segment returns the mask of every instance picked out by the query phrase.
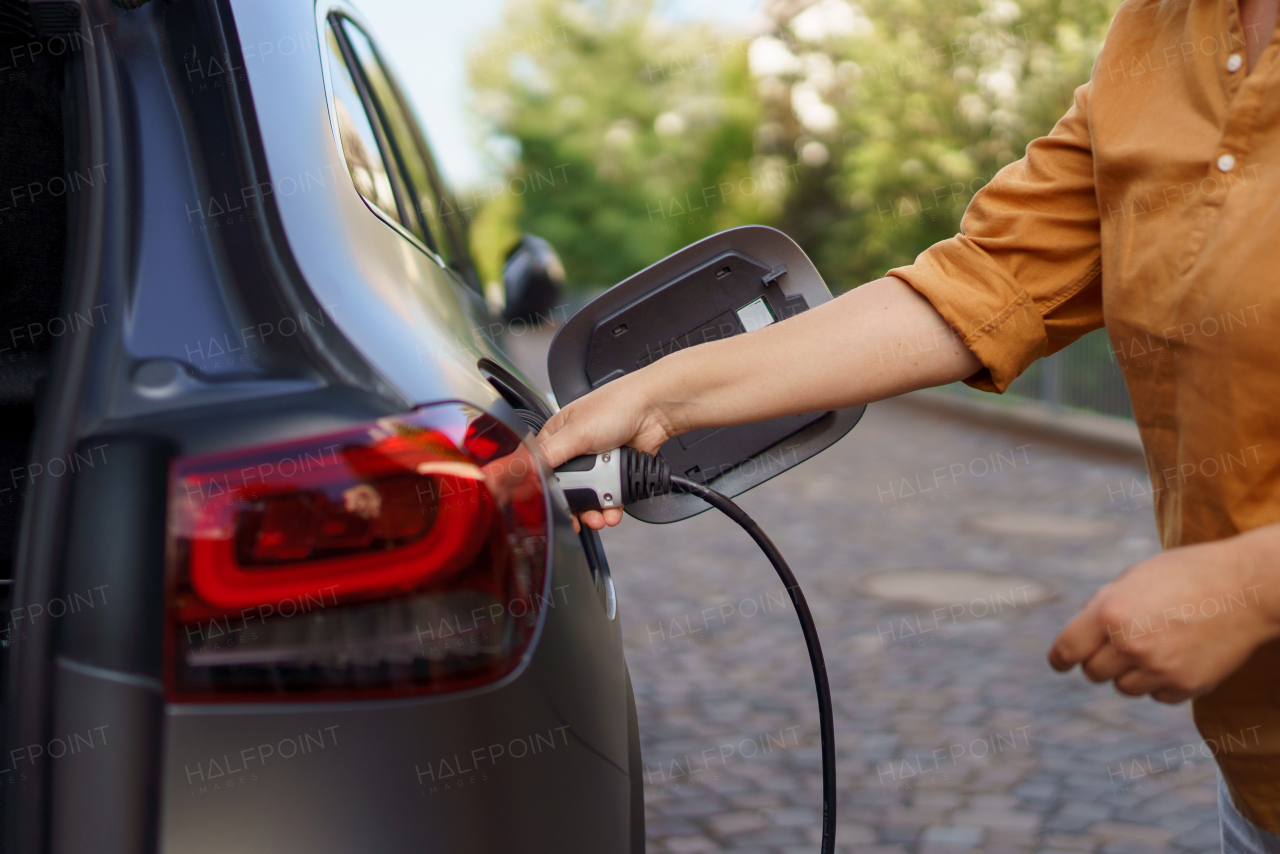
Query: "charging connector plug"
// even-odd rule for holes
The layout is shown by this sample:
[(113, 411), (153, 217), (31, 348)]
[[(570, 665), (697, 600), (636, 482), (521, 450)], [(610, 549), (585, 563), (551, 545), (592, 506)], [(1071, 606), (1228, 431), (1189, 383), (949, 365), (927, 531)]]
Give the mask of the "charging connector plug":
[(630, 447), (623, 447), (594, 455), (583, 455), (567, 461), (555, 470), (555, 477), (564, 491), (570, 508), (575, 512), (625, 506), (644, 499), (671, 493), (671, 477), (669, 465), (662, 458), (647, 454)]

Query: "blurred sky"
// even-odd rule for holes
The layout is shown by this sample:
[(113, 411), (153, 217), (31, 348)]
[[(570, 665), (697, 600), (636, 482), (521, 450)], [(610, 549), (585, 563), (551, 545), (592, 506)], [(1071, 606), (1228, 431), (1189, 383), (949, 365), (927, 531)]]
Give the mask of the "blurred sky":
[[(440, 167), (455, 188), (477, 185), (487, 178), (489, 165), (479, 148), (476, 128), (467, 111), (470, 98), (466, 85), (466, 62), (470, 51), (483, 44), (484, 32), (500, 22), (505, 0), (355, 0), (356, 7), (364, 14), (382, 51), (389, 57), (426, 130)], [(658, 14), (671, 21), (710, 19), (730, 26), (747, 28), (760, 8), (760, 0), (658, 0)]]

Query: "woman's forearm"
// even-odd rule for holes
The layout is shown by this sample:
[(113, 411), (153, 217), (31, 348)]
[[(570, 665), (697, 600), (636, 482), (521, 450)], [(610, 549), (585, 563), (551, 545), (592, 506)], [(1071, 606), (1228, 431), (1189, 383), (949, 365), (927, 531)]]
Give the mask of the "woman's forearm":
[(750, 333), (677, 351), (636, 375), (644, 394), (663, 414), (674, 433), (853, 406), (969, 377), (982, 366), (928, 301), (901, 280), (889, 276), (864, 285), (822, 306)]

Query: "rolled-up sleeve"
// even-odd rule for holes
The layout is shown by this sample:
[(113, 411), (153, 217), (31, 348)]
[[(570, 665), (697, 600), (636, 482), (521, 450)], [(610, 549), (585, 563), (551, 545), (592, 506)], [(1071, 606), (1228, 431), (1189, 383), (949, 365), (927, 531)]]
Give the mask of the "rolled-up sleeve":
[(965, 381), (976, 388), (1001, 392), (1036, 359), (1058, 350), (1102, 324), (1100, 221), (1088, 123), (1088, 83), (1075, 91), (1074, 104), (1049, 135), (1030, 143), (1024, 158), (1007, 166), (973, 197), (961, 221), (961, 233), (924, 251), (911, 266), (890, 270), (928, 299), (985, 367)]

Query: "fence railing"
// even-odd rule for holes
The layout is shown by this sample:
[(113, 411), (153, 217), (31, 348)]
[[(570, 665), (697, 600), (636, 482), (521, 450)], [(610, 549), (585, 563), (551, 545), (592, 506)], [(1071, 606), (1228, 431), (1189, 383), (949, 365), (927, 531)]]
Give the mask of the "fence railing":
[[(1040, 401), (1052, 407), (1082, 409), (1113, 417), (1132, 418), (1132, 411), (1123, 375), (1116, 362), (1105, 330), (1101, 329), (1088, 334), (1061, 351), (1034, 363), (1010, 385), (1005, 397), (1024, 398)], [(954, 393), (966, 395), (981, 395), (986, 399), (993, 397), (957, 383), (946, 387)]]

